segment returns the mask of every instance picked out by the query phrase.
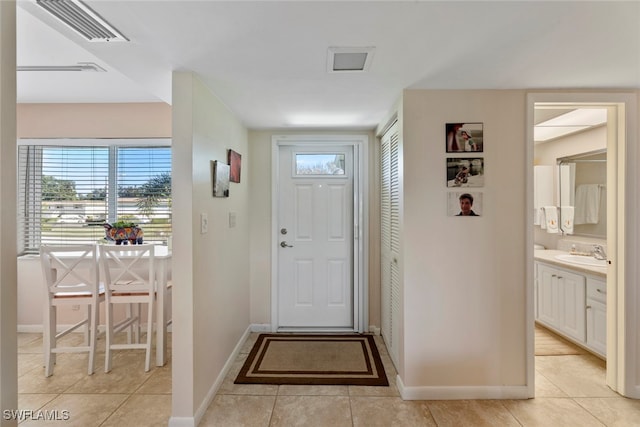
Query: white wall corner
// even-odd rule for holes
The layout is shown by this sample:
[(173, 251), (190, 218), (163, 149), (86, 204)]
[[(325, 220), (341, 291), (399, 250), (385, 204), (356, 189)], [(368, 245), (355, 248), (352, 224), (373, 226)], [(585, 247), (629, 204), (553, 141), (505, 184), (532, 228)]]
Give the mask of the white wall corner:
[(530, 394), (527, 385), (519, 386), (409, 386), (405, 386), (399, 374), (396, 378), (396, 384), (401, 396), (402, 400), (464, 400), (495, 399), (530, 399)]

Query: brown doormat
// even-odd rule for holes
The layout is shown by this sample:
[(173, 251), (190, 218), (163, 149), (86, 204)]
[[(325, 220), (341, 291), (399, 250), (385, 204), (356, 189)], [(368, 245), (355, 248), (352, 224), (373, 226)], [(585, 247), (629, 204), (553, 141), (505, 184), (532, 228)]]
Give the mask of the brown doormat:
[(260, 334), (234, 383), (241, 384), (281, 384), (304, 385), (343, 385), (388, 386), (386, 375), (373, 336), (352, 334), (347, 335), (287, 334)]

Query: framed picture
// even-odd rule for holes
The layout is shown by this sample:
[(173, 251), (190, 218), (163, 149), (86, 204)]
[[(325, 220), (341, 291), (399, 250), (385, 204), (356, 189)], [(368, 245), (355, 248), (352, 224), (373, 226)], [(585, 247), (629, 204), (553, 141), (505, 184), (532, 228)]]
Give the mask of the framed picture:
[(229, 149), (228, 152), (228, 162), (230, 169), (230, 173), (229, 178), (230, 182), (240, 183), (241, 173), (241, 155), (233, 150)]
[(448, 192), (448, 216), (482, 216), (483, 210), (483, 193), (479, 192)]
[(229, 197), (229, 187), (230, 167), (226, 164), (219, 161), (213, 161), (212, 184), (213, 182), (213, 197)]
[(483, 123), (447, 123), (445, 126), (445, 136), (446, 152), (448, 153), (461, 152), (483, 152)]
[(481, 157), (461, 157), (457, 158), (446, 158), (447, 187), (484, 187), (484, 159)]

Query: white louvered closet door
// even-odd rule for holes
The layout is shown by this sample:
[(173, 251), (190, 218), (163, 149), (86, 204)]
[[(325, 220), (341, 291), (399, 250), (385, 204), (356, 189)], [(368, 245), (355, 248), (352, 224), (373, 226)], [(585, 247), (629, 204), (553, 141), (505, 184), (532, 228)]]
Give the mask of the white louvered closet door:
[(384, 135), (381, 142), (381, 277), (382, 284), (381, 295), (381, 304), (382, 308), (381, 319), (381, 330), (391, 357), (397, 367), (399, 354), (400, 314), (400, 288), (398, 258), (400, 242), (399, 236), (400, 216), (399, 165), (399, 143), (398, 124), (394, 123)]

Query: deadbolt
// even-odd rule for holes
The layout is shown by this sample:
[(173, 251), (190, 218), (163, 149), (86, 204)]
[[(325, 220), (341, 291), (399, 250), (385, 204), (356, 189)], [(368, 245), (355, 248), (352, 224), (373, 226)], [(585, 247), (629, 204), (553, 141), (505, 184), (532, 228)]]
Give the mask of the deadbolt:
[(282, 228), (280, 231), (280, 232), (282, 235), (286, 235), (287, 234), (287, 230), (286, 228)]

